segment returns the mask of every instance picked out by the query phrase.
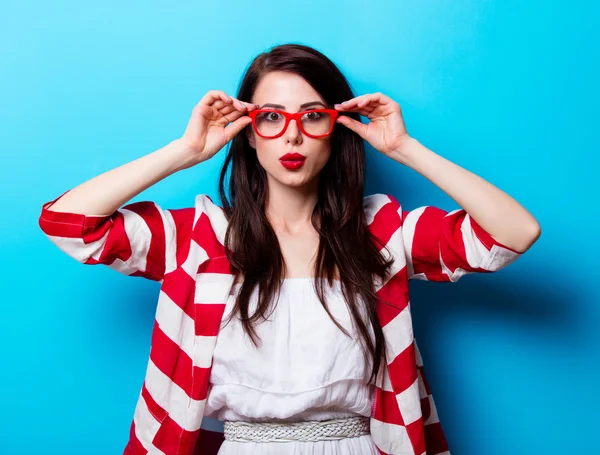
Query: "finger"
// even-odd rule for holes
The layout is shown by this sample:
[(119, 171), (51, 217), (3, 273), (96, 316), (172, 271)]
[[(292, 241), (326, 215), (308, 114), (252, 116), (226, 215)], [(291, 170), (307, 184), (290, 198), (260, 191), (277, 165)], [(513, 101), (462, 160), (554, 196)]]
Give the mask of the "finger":
[[(232, 99), (232, 102), (227, 103), (220, 100), (214, 102), (213, 106), (222, 116), (227, 116), (233, 112), (237, 112), (242, 115), (255, 108), (253, 104), (249, 103), (244, 103), (236, 99)], [(239, 118), (239, 115), (234, 118), (236, 119)]]
[(204, 104), (208, 106), (212, 106), (217, 100), (221, 100), (223, 102), (228, 102), (226, 103), (232, 102), (233, 99), (229, 96), (223, 91), (212, 90), (207, 92), (198, 104)]
[(234, 121), (235, 121), (241, 117), (246, 115), (246, 113), (245, 112), (241, 112), (238, 110), (233, 110), (231, 111), (226, 113), (222, 113), (222, 111), (220, 111), (225, 119), (230, 123)]
[(228, 114), (237, 110), (233, 106), (232, 102), (226, 102), (220, 99), (216, 99), (211, 106), (206, 106), (200, 105), (200, 109), (196, 112), (204, 112), (203, 115), (207, 118), (226, 124), (232, 120), (228, 120)]
[(234, 137), (248, 125), (252, 122), (249, 116), (244, 116), (229, 124), (224, 130), (227, 142), (231, 141)]
[[(392, 99), (382, 93), (378, 92), (378, 93), (362, 95), (335, 106), (337, 110), (344, 111), (356, 111), (355, 108), (363, 108), (371, 104), (371, 105), (378, 104), (383, 105), (395, 102)], [(370, 112), (374, 109), (369, 109)]]
[(374, 103), (378, 104), (383, 105), (394, 103), (394, 100), (383, 94), (379, 92), (374, 94), (371, 94), (367, 96), (356, 105), (360, 106), (364, 106), (368, 104), (372, 104)]
[(361, 108), (365, 107), (369, 105), (378, 103), (378, 96), (376, 95), (368, 95), (357, 103), (355, 107)]
[(341, 105), (335, 105), (334, 107), (340, 112), (347, 112), (349, 113), (354, 112), (359, 114), (363, 116), (367, 116), (371, 114), (375, 108), (369, 104), (366, 105), (362, 107), (359, 107), (355, 105), (352, 105), (348, 107), (338, 107)]
[(364, 109), (366, 111), (370, 113), (379, 106), (383, 105), (382, 98), (382, 94), (372, 94), (366, 96), (361, 100), (356, 103), (356, 108), (360, 109)]
[(217, 108), (218, 112), (223, 115), (227, 115), (238, 110), (232, 105), (234, 104), (227, 104)]
[(342, 110), (340, 110), (340, 112), (357, 113), (361, 115), (366, 117), (368, 116), (373, 112), (374, 108), (370, 107), (370, 105), (361, 108), (357, 107), (350, 108)]
[(242, 102), (239, 100), (235, 98), (233, 98), (233, 105), (237, 110), (245, 112), (247, 109), (246, 105)]
[(367, 125), (362, 123), (347, 116), (341, 116), (335, 121), (345, 126), (356, 133), (364, 139), (366, 135)]
[(256, 105), (252, 103), (242, 101), (236, 98), (233, 98), (233, 104), (239, 111), (244, 112), (258, 108), (258, 105)]
[(361, 95), (346, 101), (340, 104), (336, 104), (334, 107), (337, 109), (343, 110), (347, 110), (349, 108), (354, 108), (358, 103), (359, 102), (363, 100), (367, 95)]
[(224, 108), (233, 106), (232, 105), (232, 102), (226, 102), (220, 99), (215, 100), (211, 106), (211, 107), (219, 111)]
[(399, 105), (389, 98), (379, 93), (365, 96), (363, 99), (357, 101), (356, 105), (352, 107), (341, 109), (337, 109), (341, 112), (356, 112), (363, 116), (373, 119), (375, 115), (380, 115), (383, 113), (387, 112), (391, 109), (394, 110), (396, 105), (397, 105), (399, 109)]
[(243, 101), (239, 100), (237, 101), (240, 101), (245, 106), (247, 110), (251, 110), (258, 109), (259, 107), (259, 105), (248, 102)]
[[(211, 109), (213, 109), (214, 114), (222, 116), (226, 118), (228, 122), (234, 121), (242, 115), (246, 114), (251, 108), (248, 106), (255, 106), (248, 103), (244, 103), (233, 98), (228, 102), (218, 99), (212, 104)], [(238, 114), (234, 116), (230, 115), (234, 112)]]
[(227, 103), (231, 103), (233, 102), (231, 98), (223, 92), (219, 91), (209, 91), (194, 107), (192, 112), (192, 116), (197, 117), (202, 117), (209, 118), (215, 114), (214, 110), (215, 106), (217, 109), (221, 107)]

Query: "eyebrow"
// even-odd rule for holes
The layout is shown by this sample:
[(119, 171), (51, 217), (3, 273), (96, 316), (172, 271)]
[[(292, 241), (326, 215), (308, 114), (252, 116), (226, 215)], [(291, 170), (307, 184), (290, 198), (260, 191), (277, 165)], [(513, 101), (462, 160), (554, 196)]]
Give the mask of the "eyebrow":
[[(320, 105), (326, 108), (328, 107), (325, 104), (320, 101), (314, 101), (306, 103), (305, 103), (300, 106), (300, 110), (310, 106), (316, 105)], [(262, 109), (266, 107), (270, 107), (278, 109), (285, 109), (284, 105), (268, 103), (260, 107)]]

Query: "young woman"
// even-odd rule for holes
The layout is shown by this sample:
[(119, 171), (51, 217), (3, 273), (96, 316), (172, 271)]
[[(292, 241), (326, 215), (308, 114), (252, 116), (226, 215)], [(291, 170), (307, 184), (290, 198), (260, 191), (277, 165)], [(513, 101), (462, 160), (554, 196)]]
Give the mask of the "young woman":
[[(89, 180), (44, 205), (39, 226), (66, 253), (86, 264), (105, 264), (123, 273), (162, 282), (146, 379), (139, 396), (126, 454), (160, 453), (175, 454), (210, 453), (208, 433), (199, 431), (203, 415), (225, 421), (225, 439), (218, 454), (449, 454), (413, 335), (408, 294), (408, 279), (454, 282), (466, 273), (496, 271), (514, 261), (541, 236), (537, 220), (513, 198), (481, 178), (429, 150), (407, 132), (399, 104), (381, 93), (354, 96), (344, 76), (328, 58), (310, 47), (290, 44), (275, 47), (253, 59), (234, 98), (221, 91), (208, 91), (194, 109), (184, 134), (163, 148)], [(382, 194), (363, 196), (365, 168), (364, 140), (392, 161), (416, 170), (451, 196), (463, 208), (450, 212), (427, 206), (404, 212), (394, 196)], [(218, 184), (223, 207), (216, 206), (209, 197), (199, 194), (193, 207), (166, 211), (150, 201), (121, 205), (165, 177), (208, 160), (231, 141)], [(226, 171), (231, 171), (226, 193)]]

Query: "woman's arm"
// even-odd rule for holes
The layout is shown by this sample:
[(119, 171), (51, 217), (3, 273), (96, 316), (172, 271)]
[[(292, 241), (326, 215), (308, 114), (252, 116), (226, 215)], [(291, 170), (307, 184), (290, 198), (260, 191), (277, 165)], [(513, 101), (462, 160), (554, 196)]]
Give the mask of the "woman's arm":
[(244, 113), (254, 108), (228, 96), (223, 92), (211, 91), (195, 107), (185, 132), (182, 137), (147, 155), (99, 175), (62, 194), (57, 198), (44, 204), (39, 218), (40, 228), (60, 249), (80, 262), (87, 264), (104, 264), (126, 275), (140, 276), (159, 281), (168, 273), (176, 268), (178, 245), (184, 244), (191, 232), (194, 219), (194, 207), (166, 211), (152, 201), (142, 201), (120, 206), (147, 188), (177, 171), (193, 166), (210, 158), (217, 152), (251, 121)]
[(68, 255), (82, 263), (92, 265), (103, 264), (125, 275), (142, 277), (156, 281), (162, 280), (164, 276), (175, 268), (176, 245), (190, 232), (194, 217), (194, 208), (166, 210), (151, 201), (143, 201), (122, 205), (145, 189), (178, 170), (185, 161), (183, 146), (176, 140), (161, 149), (99, 175), (67, 191), (57, 198), (44, 204), (39, 219), (39, 226), (52, 242)]
[(51, 205), (46, 208), (51, 211), (77, 213), (92, 216), (109, 216), (125, 203), (153, 185), (179, 170), (183, 168), (188, 156), (180, 140), (174, 140), (165, 146), (151, 153), (94, 177), (71, 189)]
[(406, 141), (390, 155), (390, 157), (418, 172), (444, 191), (464, 209), (473, 219), (497, 241), (521, 253), (526, 251), (541, 236), (541, 228), (538, 222), (525, 208), (509, 195), (482, 178), (435, 153), (413, 138), (409, 136)]
[(57, 211), (96, 215), (110, 215), (125, 203), (149, 187), (177, 171), (191, 167), (211, 158), (251, 121), (245, 114), (256, 106), (238, 100), (221, 91), (209, 91), (194, 108), (186, 129), (182, 137), (149, 154), (97, 176), (72, 189), (52, 205), (52, 211)]
[(511, 197), (485, 180), (431, 151), (409, 135), (404, 122), (400, 105), (382, 93), (360, 95), (335, 106), (341, 112), (356, 112), (368, 118), (370, 122), (365, 124), (341, 114), (336, 121), (346, 126), (367, 141), (376, 149), (385, 155), (417, 171), (448, 194), (486, 231), (497, 241), (519, 252), (524, 252), (540, 237), (541, 231), (539, 223), (527, 210)]

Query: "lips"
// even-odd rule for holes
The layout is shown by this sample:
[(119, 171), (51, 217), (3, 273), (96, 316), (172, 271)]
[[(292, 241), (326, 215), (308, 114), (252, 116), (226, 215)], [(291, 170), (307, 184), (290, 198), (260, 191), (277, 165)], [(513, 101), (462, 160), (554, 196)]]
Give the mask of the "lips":
[(280, 161), (303, 161), (307, 158), (303, 155), (298, 153), (288, 153), (280, 157)]
[(289, 153), (279, 158), (281, 163), (286, 169), (291, 170), (295, 170), (300, 168), (304, 165), (306, 158), (305, 156), (298, 153)]

